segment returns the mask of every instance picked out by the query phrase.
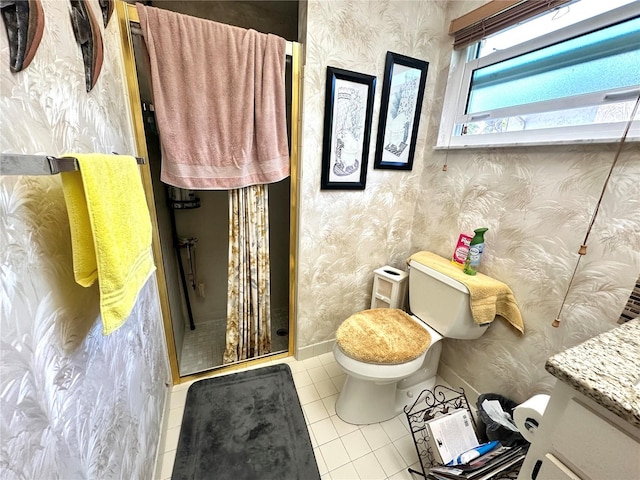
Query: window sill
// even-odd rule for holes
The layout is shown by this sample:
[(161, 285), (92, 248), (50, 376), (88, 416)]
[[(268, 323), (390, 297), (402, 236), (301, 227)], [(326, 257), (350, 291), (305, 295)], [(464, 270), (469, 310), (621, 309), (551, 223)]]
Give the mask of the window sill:
[[(622, 124), (615, 124), (615, 128), (609, 128), (614, 125), (608, 125), (601, 132), (592, 131), (590, 135), (586, 135), (583, 129), (580, 135), (576, 135), (571, 126), (567, 128), (534, 130), (527, 132), (512, 132), (493, 134), (460, 136), (451, 138), (450, 140), (439, 138), (433, 150), (442, 150), (491, 148), (526, 147), (539, 146), (562, 145), (607, 144), (620, 143), (627, 125), (627, 121)], [(634, 120), (624, 142), (640, 142), (640, 121)]]
[[(613, 144), (618, 143), (622, 140), (619, 136), (618, 138), (590, 140), (591, 139), (579, 140), (567, 140), (545, 141), (525, 142), (499, 143), (489, 143), (485, 142), (481, 143), (474, 143), (450, 145), (436, 145), (432, 148), (435, 150), (455, 150), (472, 149), (495, 148), (507, 148), (511, 147), (515, 148), (522, 147), (561, 145), (607, 144)], [(635, 142), (640, 142), (640, 137), (627, 137), (624, 143)]]

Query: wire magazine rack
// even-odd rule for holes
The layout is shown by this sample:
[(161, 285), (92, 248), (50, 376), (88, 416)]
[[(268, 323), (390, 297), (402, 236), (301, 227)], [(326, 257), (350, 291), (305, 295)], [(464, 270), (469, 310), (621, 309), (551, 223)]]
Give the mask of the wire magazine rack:
[(422, 470), (421, 472), (409, 468), (409, 472), (425, 477), (430, 468), (437, 465), (429, 440), (429, 431), (425, 424), (431, 420), (451, 413), (458, 410), (467, 410), (473, 421), (474, 432), (478, 435), (474, 417), (463, 389), (457, 390), (437, 384), (432, 390), (423, 390), (413, 404), (404, 407), (404, 413), (406, 414)]

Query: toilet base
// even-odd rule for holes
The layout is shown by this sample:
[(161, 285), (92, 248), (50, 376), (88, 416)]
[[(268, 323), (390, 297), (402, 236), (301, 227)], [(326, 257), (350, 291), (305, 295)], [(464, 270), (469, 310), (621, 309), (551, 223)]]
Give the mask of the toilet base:
[[(386, 421), (402, 413), (405, 406), (412, 405), (424, 389), (433, 389), (442, 346), (442, 338), (436, 331), (431, 331), (432, 343), (421, 361), (421, 367), (415, 369), (405, 364), (407, 375), (388, 375), (387, 379), (383, 378), (384, 366), (376, 365), (370, 366), (378, 376), (377, 380), (359, 376), (353, 373), (353, 369), (357, 368), (360, 372), (367, 364), (361, 364), (345, 356), (338, 348), (334, 346), (334, 355), (338, 364), (347, 374), (344, 385), (336, 401), (336, 413), (344, 421), (351, 424), (362, 425)], [(385, 367), (396, 369), (397, 365)]]
[[(363, 425), (382, 422), (390, 419), (398, 415), (396, 404), (396, 381), (388, 383), (380, 383), (361, 379), (347, 375), (341, 392), (337, 399), (335, 407), (337, 416), (349, 424)], [(353, 401), (359, 398), (363, 401)]]
[[(385, 383), (383, 384), (359, 379), (351, 376), (347, 376), (342, 390), (337, 399), (335, 407), (337, 416), (347, 423), (358, 425), (364, 425), (383, 422), (391, 419), (404, 412), (405, 406), (411, 407), (424, 389), (433, 390), (436, 382), (436, 376), (432, 377), (406, 388), (398, 388), (398, 382)], [(367, 399), (360, 401), (353, 401), (353, 399)]]
[(396, 395), (396, 404), (401, 406), (401, 411), (404, 411), (404, 406), (412, 407), (414, 403), (422, 392), (427, 389), (432, 391), (436, 384), (436, 377), (434, 376), (419, 383), (406, 388), (401, 388), (397, 384)]

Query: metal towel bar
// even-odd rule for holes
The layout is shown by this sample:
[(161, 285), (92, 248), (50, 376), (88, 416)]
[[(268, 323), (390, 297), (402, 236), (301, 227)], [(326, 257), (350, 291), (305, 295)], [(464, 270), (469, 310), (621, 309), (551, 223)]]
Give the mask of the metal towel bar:
[[(78, 160), (74, 157), (57, 157), (41, 155), (8, 154), (4, 153), (0, 155), (0, 174), (5, 175), (54, 175), (62, 172), (79, 170)], [(136, 161), (140, 165), (145, 163), (144, 158), (136, 157)]]

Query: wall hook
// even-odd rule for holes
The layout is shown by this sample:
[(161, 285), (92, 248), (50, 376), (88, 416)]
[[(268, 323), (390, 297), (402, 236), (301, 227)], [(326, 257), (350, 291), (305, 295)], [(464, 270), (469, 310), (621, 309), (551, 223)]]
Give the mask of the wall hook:
[(84, 63), (86, 90), (88, 92), (94, 87), (100, 73), (103, 61), (103, 43), (99, 25), (90, 8), (87, 4), (85, 0), (70, 0), (72, 8), (71, 13), (71, 20), (76, 41), (80, 46)]
[(19, 72), (27, 67), (33, 59), (43, 36), (45, 20), (44, 12), (40, 0), (2, 0), (0, 4), (1, 13), (6, 29), (10, 53), (10, 68), (13, 73)]

